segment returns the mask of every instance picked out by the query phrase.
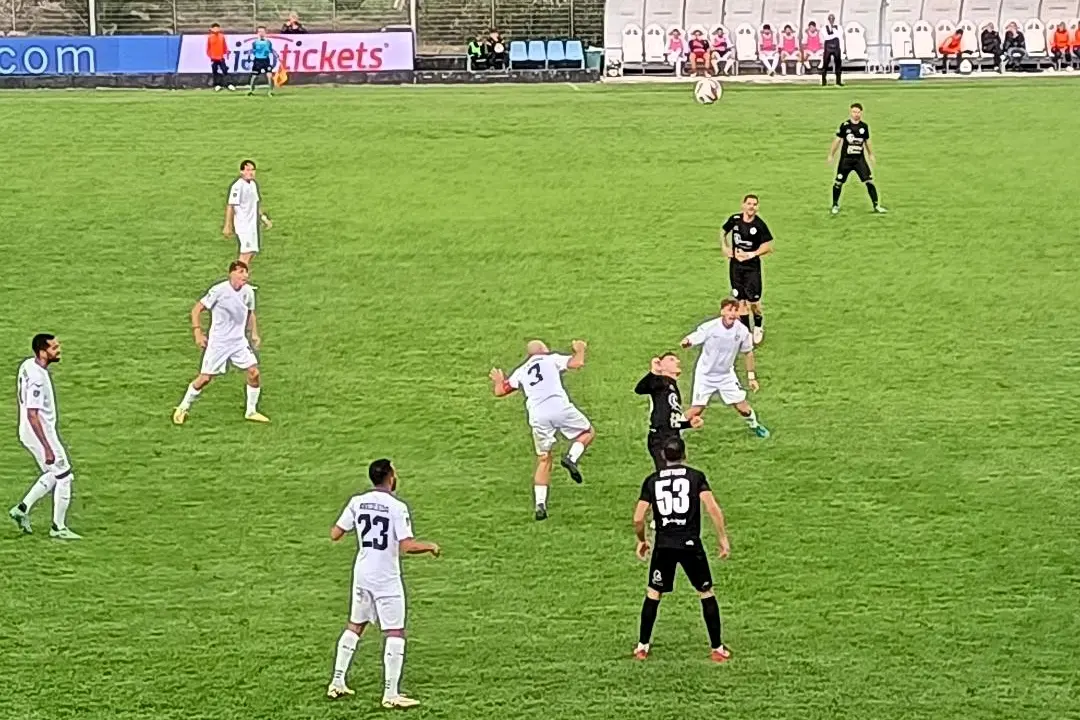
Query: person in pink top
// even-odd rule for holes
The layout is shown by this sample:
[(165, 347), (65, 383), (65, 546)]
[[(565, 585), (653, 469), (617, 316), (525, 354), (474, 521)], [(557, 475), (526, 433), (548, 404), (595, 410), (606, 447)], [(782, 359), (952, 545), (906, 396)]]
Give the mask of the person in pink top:
[(792, 26), (788, 24), (784, 26), (780, 38), (780, 57), (782, 73), (786, 75), (788, 71), (788, 62), (792, 63), (796, 74), (802, 75), (802, 58), (797, 37)]
[(712, 58), (714, 74), (719, 74), (721, 71), (721, 62), (724, 62), (722, 72), (729, 75), (734, 63), (734, 55), (729, 41), (723, 27), (717, 27), (713, 32), (711, 40)]
[(803, 63), (805, 68), (810, 69), (811, 62), (816, 62), (819, 67), (822, 63), (824, 54), (824, 49), (817, 24), (813, 21), (809, 21), (804, 35), (802, 48), (803, 54)]
[(686, 44), (681, 32), (678, 28), (673, 28), (669, 34), (669, 39), (667, 47), (667, 61), (674, 66), (677, 75), (681, 75), (683, 61), (687, 53)]
[(766, 24), (762, 26), (759, 41), (759, 57), (766, 72), (770, 76), (774, 76), (779, 62), (779, 55), (777, 41), (770, 25)]

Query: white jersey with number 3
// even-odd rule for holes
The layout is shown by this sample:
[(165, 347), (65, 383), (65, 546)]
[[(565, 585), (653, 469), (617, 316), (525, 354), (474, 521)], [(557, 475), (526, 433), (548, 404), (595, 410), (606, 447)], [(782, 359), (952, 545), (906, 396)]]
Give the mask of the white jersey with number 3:
[(570, 356), (558, 354), (541, 354), (531, 356), (511, 374), (507, 381), (511, 388), (522, 390), (526, 398), (526, 407), (530, 412), (542, 403), (553, 398), (559, 398), (563, 404), (569, 405), (570, 401), (561, 380), (561, 373), (567, 370)]
[(335, 525), (347, 532), (355, 530), (358, 543), (358, 552), (355, 563), (354, 576), (357, 584), (373, 593), (391, 595), (403, 593), (399, 559), (399, 542), (413, 537), (410, 515), (407, 505), (389, 492), (378, 488), (350, 499)]

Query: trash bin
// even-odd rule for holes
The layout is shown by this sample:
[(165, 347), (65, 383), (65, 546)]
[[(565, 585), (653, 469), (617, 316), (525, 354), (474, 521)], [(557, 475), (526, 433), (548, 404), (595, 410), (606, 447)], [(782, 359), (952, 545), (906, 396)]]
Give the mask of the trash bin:
[(604, 52), (602, 48), (598, 48), (590, 46), (586, 51), (586, 69), (600, 71), (603, 65)]
[(917, 80), (921, 78), (922, 62), (917, 59), (904, 59), (898, 61), (899, 71), (899, 80)]

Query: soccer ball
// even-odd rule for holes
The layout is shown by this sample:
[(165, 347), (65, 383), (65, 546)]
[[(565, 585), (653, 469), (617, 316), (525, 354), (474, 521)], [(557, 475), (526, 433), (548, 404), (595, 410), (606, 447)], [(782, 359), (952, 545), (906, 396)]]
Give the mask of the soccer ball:
[(960, 62), (959, 68), (959, 72), (963, 75), (967, 75), (971, 74), (973, 70), (973, 66), (970, 60), (965, 59)]
[(703, 78), (698, 80), (695, 85), (694, 94), (696, 101), (701, 104), (711, 104), (717, 101), (722, 96), (722, 89), (720, 84), (717, 80), (710, 78)]

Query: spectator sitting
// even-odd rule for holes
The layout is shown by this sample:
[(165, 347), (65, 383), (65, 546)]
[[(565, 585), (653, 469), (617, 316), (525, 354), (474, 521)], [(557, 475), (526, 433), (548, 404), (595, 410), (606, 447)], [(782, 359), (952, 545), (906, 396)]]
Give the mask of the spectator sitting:
[(506, 46), (501, 36), (500, 32), (496, 29), (492, 28), (490, 31), (485, 43), (485, 49), (489, 67), (496, 70), (502, 70), (506, 68), (508, 63), (508, 55)]
[(1015, 71), (1022, 71), (1022, 63), (1026, 56), (1026, 40), (1016, 23), (1010, 22), (1007, 28), (1003, 43), (1003, 49), (1006, 60), (1006, 69), (1011, 69)]
[(296, 12), (291, 12), (288, 17), (287, 21), (283, 25), (281, 30), (282, 34), (305, 34), (309, 31), (302, 25)]
[(711, 44), (712, 48), (712, 56), (714, 71), (717, 75), (721, 72), (720, 63), (722, 59), (724, 61), (723, 74), (729, 74), (734, 64), (735, 59), (729, 42), (722, 27), (718, 27), (714, 31)]
[(1078, 25), (1075, 31), (1072, 42), (1072, 55), (1074, 64), (1080, 67), (1080, 25)]
[(824, 51), (819, 29), (814, 21), (810, 21), (807, 26), (804, 36), (802, 46), (804, 67), (808, 70), (812, 69), (810, 64), (816, 60), (819, 70), (823, 61)]
[(476, 37), (470, 40), (467, 46), (467, 59), (470, 70), (485, 70), (488, 66), (488, 55), (487, 57), (485, 38), (483, 34), (478, 34)]
[(982, 29), (980, 46), (983, 53), (993, 57), (994, 67), (999, 73), (1002, 72), (1002, 45), (1000, 35), (995, 29), (993, 23), (989, 23)]
[(786, 76), (788, 68), (788, 62), (794, 63), (795, 73), (801, 75), (803, 70), (802, 57), (799, 48), (798, 40), (795, 34), (792, 26), (789, 24), (784, 26), (780, 40), (780, 57), (782, 73)]
[(759, 57), (766, 72), (770, 76), (774, 76), (779, 62), (779, 57), (776, 39), (769, 24), (764, 24), (761, 29), (761, 34), (759, 40)]
[(682, 61), (686, 54), (686, 47), (680, 30), (676, 28), (671, 30), (669, 36), (666, 53), (667, 62), (673, 65), (677, 75), (681, 75), (681, 71)]
[(954, 33), (941, 42), (938, 49), (939, 53), (942, 57), (942, 72), (946, 75), (948, 72), (949, 57), (956, 58), (956, 70), (959, 71), (960, 60), (961, 56), (963, 29), (958, 27)]
[(1064, 64), (1068, 63), (1071, 68), (1072, 57), (1070, 53), (1071, 41), (1067, 27), (1064, 22), (1060, 22), (1055, 30), (1051, 40), (1050, 51), (1058, 70), (1063, 69)]
[(709, 75), (710, 65), (709, 59), (710, 51), (709, 42), (705, 38), (701, 30), (696, 29), (692, 31), (691, 38), (688, 45), (689, 53), (691, 74), (697, 76), (700, 70), (701, 74), (705, 75)]

